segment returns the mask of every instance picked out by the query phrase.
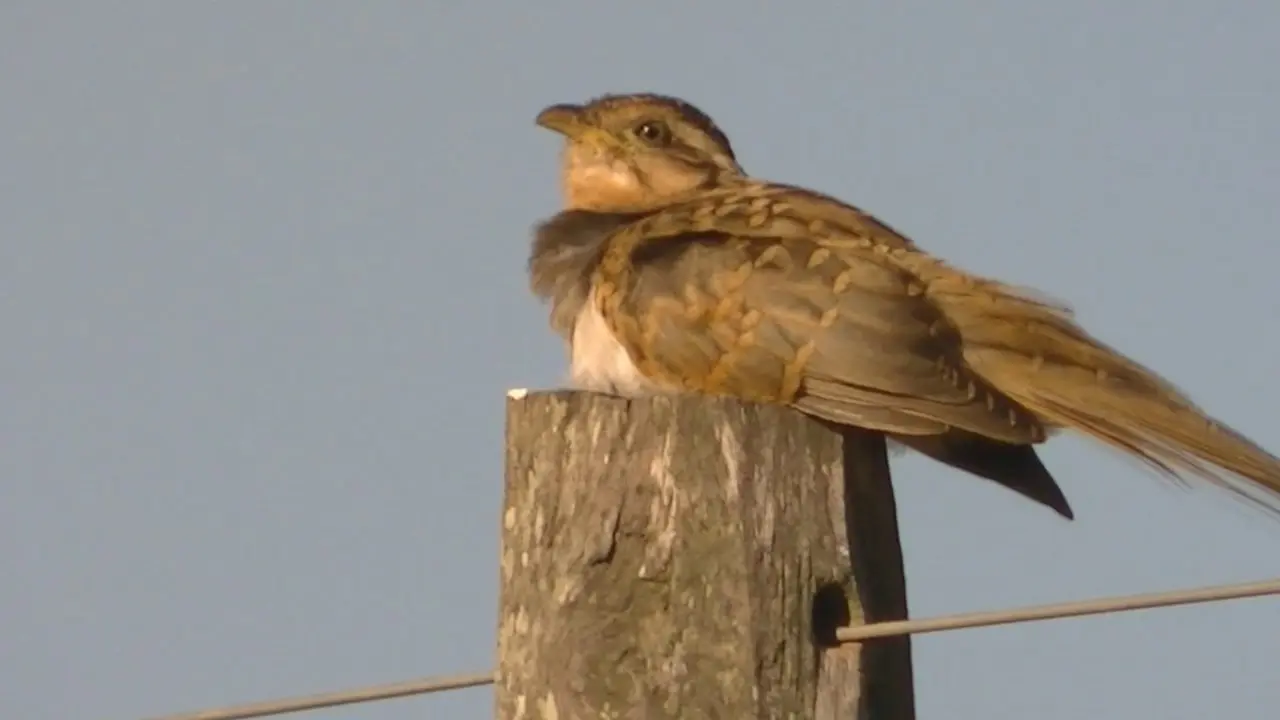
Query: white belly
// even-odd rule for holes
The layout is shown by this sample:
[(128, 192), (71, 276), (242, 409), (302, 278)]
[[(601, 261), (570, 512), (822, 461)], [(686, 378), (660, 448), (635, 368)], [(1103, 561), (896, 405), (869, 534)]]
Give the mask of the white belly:
[(571, 346), (571, 383), (580, 389), (633, 397), (655, 393), (656, 389), (651, 382), (640, 373), (626, 350), (613, 334), (600, 312), (593, 294), (584, 305), (575, 322)]

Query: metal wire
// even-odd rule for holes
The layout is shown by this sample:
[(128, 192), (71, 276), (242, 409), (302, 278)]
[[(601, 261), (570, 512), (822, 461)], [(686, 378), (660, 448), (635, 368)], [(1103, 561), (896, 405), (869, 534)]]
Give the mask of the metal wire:
[(943, 631), (1122, 612), (1275, 595), (1280, 595), (1280, 579), (1269, 581), (1098, 599), (998, 611), (961, 614), (926, 619), (883, 622), (837, 630), (836, 637), (843, 642), (856, 642), (868, 639), (907, 634), (922, 634)]
[(491, 684), (494, 676), (491, 672), (448, 676), (437, 676), (416, 680), (357, 689), (206, 710), (192, 713), (165, 716), (154, 720), (241, 720), (359, 703), (376, 701)]
[[(1115, 597), (989, 612), (981, 612), (922, 619), (884, 622), (837, 630), (837, 638), (843, 642), (857, 642), (882, 637), (935, 632), (1094, 615), (1276, 595), (1280, 595), (1280, 578), (1267, 581), (1205, 587), (1186, 590)], [(249, 704), (153, 718), (150, 720), (240, 720), (403, 697), (492, 684), (495, 674), (489, 672), (449, 676), (439, 676), (386, 685)]]

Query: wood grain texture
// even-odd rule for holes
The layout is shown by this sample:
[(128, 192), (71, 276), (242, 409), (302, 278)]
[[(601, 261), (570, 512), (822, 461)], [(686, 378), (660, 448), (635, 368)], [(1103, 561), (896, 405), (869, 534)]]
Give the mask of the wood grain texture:
[(635, 400), (558, 390), (508, 400), (506, 478), (502, 531), (497, 717), (502, 719), (661, 718), (859, 718), (914, 719), (909, 639), (893, 638), (857, 645), (834, 646), (837, 625), (906, 618), (906, 599), (896, 521), (883, 440), (875, 434), (834, 430), (793, 410), (708, 397), (676, 396)]

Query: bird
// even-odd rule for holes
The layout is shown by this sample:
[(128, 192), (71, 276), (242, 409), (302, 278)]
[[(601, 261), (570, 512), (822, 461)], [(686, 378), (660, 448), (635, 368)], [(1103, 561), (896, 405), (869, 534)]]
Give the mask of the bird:
[(707, 113), (684, 99), (656, 93), (626, 93), (551, 105), (537, 113), (535, 124), (562, 137), (559, 183), (564, 206), (535, 226), (527, 268), (531, 292), (549, 307), (549, 325), (567, 344), (570, 384), (578, 389), (627, 397), (696, 393), (785, 406), (837, 427), (864, 428), (942, 463), (1007, 488), (1071, 520), (1075, 513), (1058, 483), (1039, 457), (1036, 448), (1061, 431), (1075, 431), (1139, 460), (1159, 475), (1183, 486), (1204, 480), (1270, 512), (1280, 514), (1280, 459), (1200, 408), (1167, 379), (1089, 334), (1067, 305), (1028, 288), (965, 271), (924, 249), (863, 209), (812, 189), (755, 177), (744, 171), (727, 136)]

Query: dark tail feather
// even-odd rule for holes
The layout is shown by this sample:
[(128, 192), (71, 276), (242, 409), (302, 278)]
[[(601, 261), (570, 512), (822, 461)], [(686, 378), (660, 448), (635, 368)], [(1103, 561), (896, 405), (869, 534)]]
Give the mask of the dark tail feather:
[(1069, 520), (1074, 518), (1074, 514), (1063, 492), (1039, 458), (1033, 446), (1009, 444), (960, 431), (953, 430), (945, 434), (924, 436), (894, 435), (894, 440), (938, 461), (997, 483), (1051, 509)]

